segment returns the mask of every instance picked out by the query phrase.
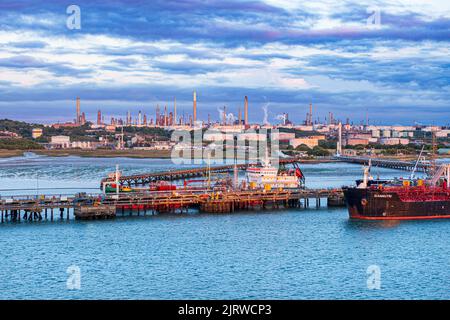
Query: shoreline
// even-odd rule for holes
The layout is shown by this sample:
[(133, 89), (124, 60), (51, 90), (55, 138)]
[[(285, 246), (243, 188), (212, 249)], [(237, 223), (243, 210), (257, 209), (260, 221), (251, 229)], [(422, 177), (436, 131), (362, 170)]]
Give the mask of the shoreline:
[[(119, 157), (149, 159), (153, 158), (156, 159), (171, 159), (171, 150), (103, 150), (99, 149), (93, 150), (69, 149), (49, 150), (44, 149), (32, 150), (16, 150), (0, 149), (0, 158), (8, 158), (24, 156), (24, 154), (28, 152), (40, 155), (54, 157), (61, 157), (76, 156), (90, 158), (88, 157), (97, 158), (110, 158)], [(306, 158), (299, 161), (305, 163), (321, 163), (338, 162), (340, 161), (329, 158)], [(414, 161), (418, 158), (408, 155), (401, 156), (383, 157), (384, 159), (388, 159), (408, 161)], [(444, 159), (449, 158), (449, 155), (437, 155), (436, 159)]]
[[(53, 157), (63, 157), (76, 156), (88, 158), (110, 158), (121, 157), (139, 159), (171, 159), (171, 150), (97, 150), (85, 150), (75, 149), (53, 150), (8, 150), (0, 149), (0, 158), (9, 158), (22, 156), (27, 152), (39, 155)], [(300, 161), (300, 163), (305, 163), (309, 164), (322, 163), (339, 162), (336, 160), (328, 158), (323, 159), (305, 158)]]

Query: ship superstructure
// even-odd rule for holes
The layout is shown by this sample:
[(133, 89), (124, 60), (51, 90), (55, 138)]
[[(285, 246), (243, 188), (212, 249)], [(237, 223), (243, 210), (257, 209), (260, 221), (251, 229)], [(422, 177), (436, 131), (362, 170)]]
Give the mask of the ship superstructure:
[(291, 189), (302, 188), (304, 185), (304, 176), (302, 170), (297, 166), (290, 169), (279, 169), (271, 165), (270, 162), (266, 161), (261, 165), (257, 165), (249, 167), (246, 171), (249, 187), (253, 189), (258, 188), (262, 188), (269, 189), (276, 188)]

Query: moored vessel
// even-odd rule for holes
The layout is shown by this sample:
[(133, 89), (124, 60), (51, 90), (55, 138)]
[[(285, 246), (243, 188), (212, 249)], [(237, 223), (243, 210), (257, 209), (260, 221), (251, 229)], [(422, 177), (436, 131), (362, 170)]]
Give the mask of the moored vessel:
[(364, 169), (364, 180), (357, 180), (356, 186), (344, 188), (344, 195), (350, 218), (354, 219), (375, 220), (439, 219), (450, 218), (450, 164), (442, 164), (434, 173), (434, 175), (426, 179), (414, 179), (412, 174), (409, 179), (379, 180), (375, 180), (370, 177), (370, 166)]
[(303, 188), (305, 179), (303, 173), (299, 167), (288, 169), (279, 169), (273, 166), (270, 162), (267, 161), (261, 165), (250, 166), (246, 171), (248, 183), (251, 189), (271, 189), (273, 188), (292, 189)]

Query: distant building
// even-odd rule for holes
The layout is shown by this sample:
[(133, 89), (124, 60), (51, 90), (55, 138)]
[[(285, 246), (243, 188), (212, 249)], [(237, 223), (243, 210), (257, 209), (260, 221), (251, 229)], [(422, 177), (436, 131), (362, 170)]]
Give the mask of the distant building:
[(266, 134), (258, 133), (241, 133), (243, 134), (238, 134), (238, 135), (237, 139), (243, 141), (245, 140), (250, 141), (265, 141), (267, 140), (267, 136)]
[(68, 136), (52, 136), (51, 138), (50, 145), (52, 148), (59, 149), (70, 148), (71, 146), (70, 137)]
[(380, 144), (385, 145), (397, 145), (402, 144), (400, 145), (405, 145), (409, 144), (409, 139), (403, 138), (381, 138), (380, 140)]
[(206, 131), (204, 135), (204, 140), (209, 141), (215, 141), (234, 140), (235, 135), (232, 133), (225, 133), (213, 131)]
[(42, 136), (43, 134), (43, 129), (41, 128), (33, 128), (32, 131), (32, 138), (35, 139), (36, 139)]
[(52, 127), (56, 129), (63, 128), (72, 128), (80, 126), (78, 125), (80, 124), (70, 123), (56, 123), (58, 124), (53, 124)]
[(116, 130), (116, 126), (114, 125), (107, 125), (105, 128), (106, 131), (111, 132), (115, 132)]
[(357, 156), (357, 151), (353, 149), (344, 149), (343, 151), (343, 155), (346, 156)]
[(370, 141), (369, 140), (368, 138), (348, 138), (344, 140), (344, 145), (347, 146), (365, 145), (368, 145)]
[(347, 134), (347, 138), (364, 139), (368, 139), (372, 138), (372, 133), (370, 132), (351, 132)]
[(326, 140), (326, 136), (324, 135), (310, 135), (312, 136), (308, 136), (308, 138), (313, 139), (322, 140)]
[(16, 133), (8, 131), (0, 131), (0, 138), (20, 138), (21, 136)]
[(89, 149), (93, 149), (94, 147), (93, 148), (92, 142), (88, 141), (75, 141), (71, 143), (70, 144), (71, 148)]
[(295, 139), (295, 133), (283, 132), (274, 132), (273, 134), (272, 132), (271, 138), (274, 140), (284, 141), (288, 141), (294, 139)]
[(310, 148), (314, 148), (314, 147), (319, 145), (319, 139), (315, 138), (307, 137), (303, 138), (297, 138), (289, 140), (289, 146), (290, 144), (293, 148), (297, 148), (299, 146), (303, 144), (309, 147)]
[(295, 129), (302, 131), (313, 131), (314, 129), (312, 125), (297, 125), (299, 126), (294, 126)]
[(134, 150), (170, 150), (175, 146), (175, 142), (167, 141), (154, 141), (150, 146), (142, 147), (133, 147)]
[(450, 136), (450, 130), (442, 130), (437, 132), (436, 133), (436, 137), (440, 138), (444, 138)]

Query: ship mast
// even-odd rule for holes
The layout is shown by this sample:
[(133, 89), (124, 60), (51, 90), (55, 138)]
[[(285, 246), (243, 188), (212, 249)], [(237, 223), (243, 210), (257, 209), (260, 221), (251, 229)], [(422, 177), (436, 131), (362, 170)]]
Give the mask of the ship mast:
[(436, 151), (437, 147), (436, 136), (436, 130), (433, 126), (432, 129), (432, 141), (431, 160), (431, 174), (433, 175), (436, 171)]

